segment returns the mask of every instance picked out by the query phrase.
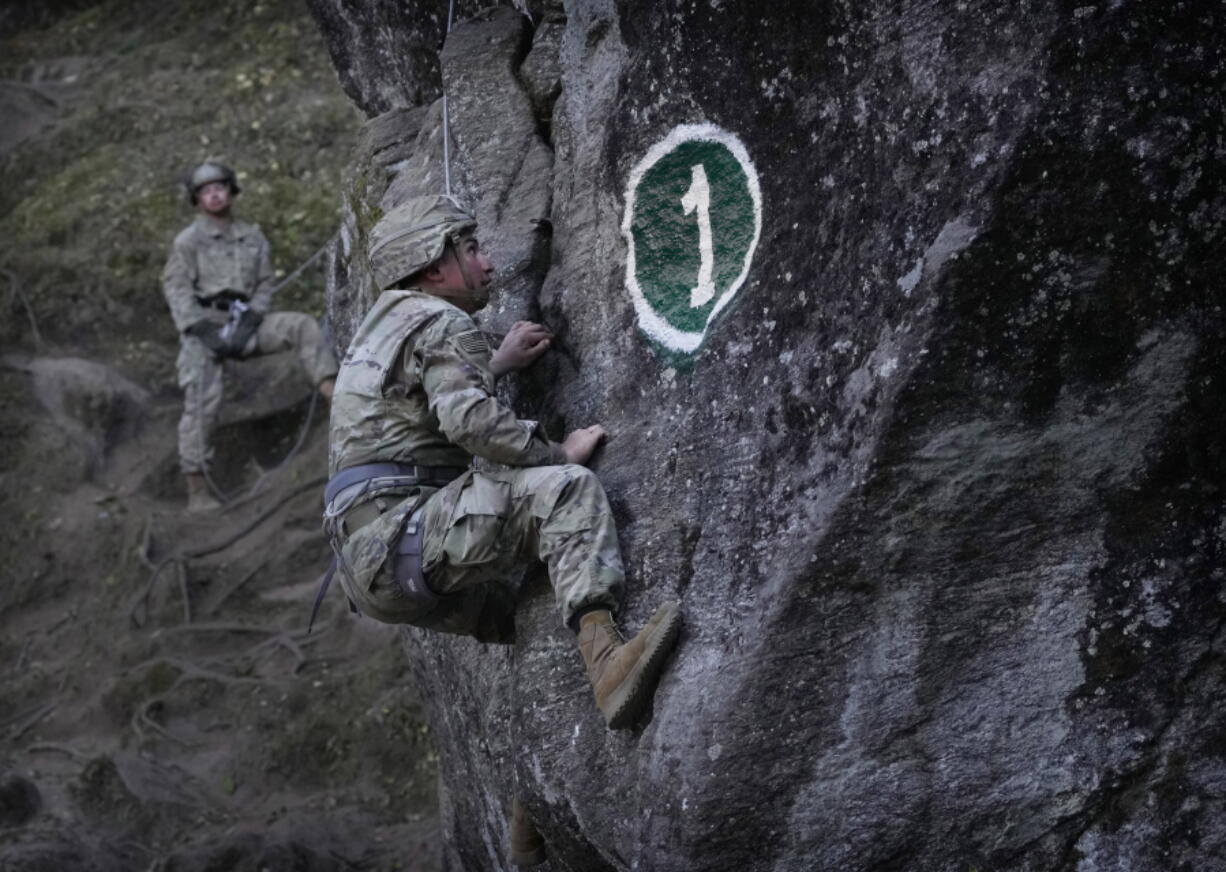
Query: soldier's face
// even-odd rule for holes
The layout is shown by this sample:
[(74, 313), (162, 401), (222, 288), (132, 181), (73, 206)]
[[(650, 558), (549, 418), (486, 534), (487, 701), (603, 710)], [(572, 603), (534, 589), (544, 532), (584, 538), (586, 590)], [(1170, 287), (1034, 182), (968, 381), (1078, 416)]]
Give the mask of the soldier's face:
[(494, 266), (481, 247), (476, 237), (472, 235), (464, 235), (456, 246), (449, 246), (449, 250), (435, 267), (438, 275), (437, 285), (440, 290), (456, 294), (470, 294), (473, 300), (474, 311), (482, 307), (488, 298), (488, 290), (493, 280)]
[(197, 202), (200, 209), (209, 215), (225, 215), (230, 208), (232, 197), (230, 186), (227, 182), (218, 181), (206, 184), (197, 190)]

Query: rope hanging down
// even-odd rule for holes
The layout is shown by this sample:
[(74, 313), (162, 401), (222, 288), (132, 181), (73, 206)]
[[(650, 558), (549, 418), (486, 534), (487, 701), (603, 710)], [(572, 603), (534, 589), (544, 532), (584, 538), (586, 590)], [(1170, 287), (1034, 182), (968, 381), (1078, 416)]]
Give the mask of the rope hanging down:
[(305, 261), (301, 264), (285, 278), (275, 285), (271, 292), (274, 295), (297, 278), (304, 270), (318, 259), (326, 251), (333, 240), (330, 239)]
[[(449, 112), (446, 88), (444, 82), (442, 104), (443, 130), (444, 171), (445, 195), (451, 197), (451, 185), (449, 163)], [(454, 17), (455, 0), (450, 0), (449, 5), (446, 34), (449, 35), (452, 29)]]

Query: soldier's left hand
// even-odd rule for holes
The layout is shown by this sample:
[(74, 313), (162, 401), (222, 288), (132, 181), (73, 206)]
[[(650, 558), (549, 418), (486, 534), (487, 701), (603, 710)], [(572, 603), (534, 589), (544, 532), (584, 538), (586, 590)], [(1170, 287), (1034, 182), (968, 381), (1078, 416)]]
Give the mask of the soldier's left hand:
[(496, 375), (524, 368), (541, 356), (550, 346), (554, 334), (546, 327), (538, 323), (527, 321), (517, 321), (511, 327), (501, 344), (491, 357), (491, 367)]

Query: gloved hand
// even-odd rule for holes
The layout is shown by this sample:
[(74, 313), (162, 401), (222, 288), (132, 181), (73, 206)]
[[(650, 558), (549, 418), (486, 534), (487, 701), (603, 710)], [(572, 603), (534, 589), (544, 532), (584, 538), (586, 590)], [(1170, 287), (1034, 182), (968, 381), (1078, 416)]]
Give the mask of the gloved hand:
[(240, 357), (249, 341), (256, 332), (263, 319), (262, 315), (240, 301), (235, 301), (230, 307), (230, 318), (219, 333), (226, 342), (228, 347), (227, 353), (222, 356)]
[(262, 315), (254, 310), (236, 302), (231, 309), (231, 319), (225, 324), (220, 326), (206, 319), (198, 321), (188, 327), (184, 332), (199, 339), (219, 358), (240, 357), (251, 338), (257, 331), (263, 319)]
[(228, 355), (229, 343), (221, 334), (221, 327), (205, 318), (189, 326), (184, 332), (187, 335), (197, 338), (218, 357), (224, 357)]

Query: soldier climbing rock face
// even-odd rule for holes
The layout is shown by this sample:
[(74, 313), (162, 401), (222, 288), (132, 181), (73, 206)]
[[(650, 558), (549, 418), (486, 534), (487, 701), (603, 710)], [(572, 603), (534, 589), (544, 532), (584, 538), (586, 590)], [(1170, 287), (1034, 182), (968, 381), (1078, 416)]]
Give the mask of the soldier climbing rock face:
[[(494, 396), (495, 378), (531, 364), (548, 349), (553, 334), (539, 323), (517, 322), (495, 351), (470, 316), (485, 305), (494, 270), (475, 236), (476, 221), (447, 196), (414, 198), (387, 213), (370, 232), (370, 261), (381, 292), (355, 334), (337, 376), (330, 427), (330, 480), (326, 490), (324, 523), (337, 556), (340, 582), (356, 610), (379, 620), (474, 636), (484, 642), (510, 642), (514, 631), (514, 574), (535, 558), (545, 562), (563, 622), (575, 632), (599, 708), (611, 728), (629, 727), (652, 696), (660, 668), (681, 627), (677, 603), (662, 604), (638, 635), (624, 643), (612, 620), (624, 587), (623, 566), (609, 504), (599, 480), (585, 465), (607, 433), (599, 425), (575, 431), (560, 443), (550, 441), (536, 422), (520, 419)], [(496, 465), (473, 469), (474, 458)]]
[(190, 203), (198, 210), (197, 218), (175, 238), (162, 276), (163, 290), (181, 341), (177, 364), (178, 382), (184, 393), (184, 409), (179, 425), (179, 455), (187, 487), (189, 512), (204, 512), (221, 507), (208, 488), (207, 467), (212, 452), (208, 444), (209, 432), (221, 407), (223, 361), (294, 350), (305, 374), (325, 398), (330, 398), (338, 365), (314, 318), (298, 312), (269, 312), (275, 285), (268, 242), (258, 227), (232, 218), (232, 202), (240, 191), (234, 171), (221, 163), (207, 162), (193, 169), (185, 185)]

